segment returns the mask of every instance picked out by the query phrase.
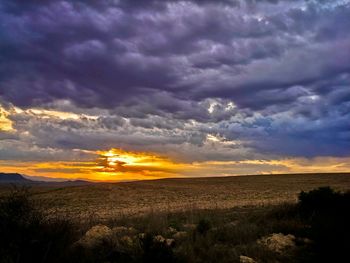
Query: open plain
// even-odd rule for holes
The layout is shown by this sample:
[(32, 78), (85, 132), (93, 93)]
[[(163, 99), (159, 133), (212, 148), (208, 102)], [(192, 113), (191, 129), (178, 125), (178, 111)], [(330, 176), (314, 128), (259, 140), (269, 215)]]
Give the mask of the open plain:
[[(336, 190), (346, 191), (350, 189), (350, 174), (344, 173), (337, 174), (308, 174), (262, 175), (224, 177), (173, 179), (168, 179), (115, 183), (99, 183), (80, 186), (71, 186), (39, 185), (29, 187), (30, 195), (44, 207), (46, 211), (78, 219), (94, 218), (99, 219), (105, 219), (129, 216), (137, 216), (153, 212), (172, 212), (202, 209), (221, 209), (246, 206), (255, 206), (275, 204), (286, 202), (296, 202), (300, 191), (306, 191), (324, 186), (329, 186)], [(10, 187), (2, 186), (0, 191), (1, 195), (9, 191)]]

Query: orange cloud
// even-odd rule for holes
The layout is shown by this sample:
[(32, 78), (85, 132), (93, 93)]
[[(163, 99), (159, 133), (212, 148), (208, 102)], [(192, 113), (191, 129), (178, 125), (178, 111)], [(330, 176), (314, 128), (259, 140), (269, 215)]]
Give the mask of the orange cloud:
[(175, 176), (179, 173), (180, 164), (176, 163), (165, 157), (154, 154), (153, 153), (125, 151), (120, 149), (112, 149), (108, 151), (98, 151), (99, 157), (97, 161), (98, 169), (102, 172), (107, 172), (114, 173), (118, 175), (123, 174), (134, 174), (139, 176), (143, 176), (158, 175), (155, 177), (163, 177), (171, 175)]
[(29, 175), (38, 176), (45, 176), (53, 178), (78, 179), (86, 179), (96, 181), (108, 181), (141, 180), (174, 177), (229, 176), (238, 175), (276, 173), (305, 173), (350, 172), (350, 157), (339, 158), (333, 157), (319, 157), (310, 159), (302, 158), (295, 158), (275, 160), (253, 160), (231, 161), (209, 161), (189, 163), (182, 163), (173, 161), (166, 157), (152, 153), (142, 152), (134, 152), (117, 149), (112, 149), (107, 151), (97, 151), (95, 160), (88, 161), (56, 162), (30, 162), (8, 161), (0, 161), (1, 172), (16, 172)]
[(154, 179), (168, 177), (176, 177), (181, 176), (179, 169), (181, 165), (173, 162), (167, 158), (154, 154), (142, 152), (130, 152), (118, 149), (112, 149), (108, 151), (96, 151), (97, 159), (88, 162), (84, 161), (72, 162), (30, 162), (8, 161), (0, 161), (1, 172), (16, 172), (36, 176), (46, 176), (52, 178), (77, 179), (86, 179), (96, 181), (118, 181), (129, 180)]

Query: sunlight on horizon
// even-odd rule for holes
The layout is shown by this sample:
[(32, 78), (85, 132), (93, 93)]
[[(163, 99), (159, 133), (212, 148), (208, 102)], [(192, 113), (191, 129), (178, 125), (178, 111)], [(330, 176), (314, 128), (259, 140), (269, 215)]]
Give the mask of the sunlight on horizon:
[[(38, 150), (38, 144), (33, 144), (21, 158), (17, 160), (9, 158), (0, 159), (1, 172), (16, 172), (31, 176), (70, 179), (83, 179), (95, 181), (118, 181), (155, 179), (171, 177), (202, 177), (248, 175), (253, 174), (313, 173), (324, 172), (346, 172), (350, 170), (350, 157), (335, 157), (329, 156), (308, 158), (304, 157), (272, 157), (265, 159), (243, 158), (233, 159), (223, 158), (219, 155), (208, 154), (209, 157), (197, 158), (196, 154), (206, 154), (200, 151), (195, 154), (179, 154), (180, 150), (173, 156), (174, 151), (166, 150), (171, 155), (158, 154), (164, 150), (153, 151), (132, 151), (120, 148), (107, 148), (99, 150), (91, 150), (77, 147), (71, 149), (70, 155), (65, 155), (65, 148), (54, 150), (55, 143), (68, 143), (69, 147), (74, 146), (78, 137), (71, 138), (63, 136), (61, 140), (54, 137), (48, 137), (53, 146), (50, 145), (42, 149), (45, 154), (31, 154)], [(37, 124), (42, 123), (48, 123), (47, 130), (54, 133), (56, 125), (67, 124), (75, 122), (76, 128), (72, 127), (69, 132), (89, 124), (93, 124), (101, 121), (101, 117), (95, 116), (93, 112), (89, 113), (75, 113), (68, 110), (52, 110), (41, 108), (22, 108), (11, 106), (4, 107), (0, 105), (0, 129), (3, 133), (3, 142), (8, 141), (12, 147), (13, 154), (23, 150), (21, 144), (14, 143), (17, 139), (31, 140), (30, 133), (37, 133)], [(242, 146), (240, 141), (217, 134), (207, 133), (203, 140), (206, 151), (210, 151), (218, 148), (233, 150)], [(32, 127), (30, 131), (23, 129), (23, 120), (27, 120)], [(124, 117), (123, 121), (130, 124), (132, 120)], [(7, 145), (3, 143), (0, 147), (0, 155), (2, 148), (6, 149)], [(59, 157), (56, 161), (51, 155)]]
[(41, 162), (31, 161), (26, 162), (1, 160), (0, 165), (3, 172), (19, 173), (39, 179), (43, 177), (54, 179), (71, 179), (69, 180), (82, 179), (96, 181), (116, 182), (120, 181), (157, 179), (173, 177), (205, 177), (228, 176), (260, 174), (278, 174), (301, 173), (344, 172), (350, 171), (350, 158), (320, 157), (311, 159), (301, 158), (290, 158), (277, 160), (252, 160), (230, 161), (207, 161), (186, 163), (173, 161), (169, 158), (154, 153), (130, 151), (114, 148), (109, 150), (93, 152), (97, 158), (91, 160), (71, 161)]

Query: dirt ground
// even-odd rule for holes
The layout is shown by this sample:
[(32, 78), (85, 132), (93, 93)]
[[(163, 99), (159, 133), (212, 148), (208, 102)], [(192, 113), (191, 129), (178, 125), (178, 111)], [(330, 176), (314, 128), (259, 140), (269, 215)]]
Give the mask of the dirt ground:
[[(212, 209), (228, 208), (242, 206), (273, 204), (284, 202), (295, 202), (299, 192), (309, 190), (323, 186), (329, 186), (337, 190), (345, 191), (350, 190), (350, 174), (305, 174), (283, 175), (264, 175), (224, 177), (177, 179), (170, 179), (117, 183), (99, 183), (82, 186), (55, 187), (51, 186), (32, 186), (30, 191), (35, 200), (41, 203), (49, 213), (59, 213), (66, 216), (84, 219), (94, 217), (103, 218), (135, 216), (154, 211), (161, 211), (168, 212), (207, 208)], [(0, 192), (8, 191), (7, 187), (1, 187)]]

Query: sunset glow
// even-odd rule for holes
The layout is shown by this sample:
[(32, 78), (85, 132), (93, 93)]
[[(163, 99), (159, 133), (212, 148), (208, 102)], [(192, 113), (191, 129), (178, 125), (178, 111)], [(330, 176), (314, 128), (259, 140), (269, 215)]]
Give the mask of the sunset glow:
[[(31, 151), (38, 151), (37, 146), (30, 147), (25, 161), (7, 159), (5, 154), (6, 144), (1, 144), (0, 149), (1, 157), (0, 162), (1, 172), (16, 172), (34, 176), (63, 179), (86, 179), (94, 181), (116, 181), (165, 178), (166, 177), (228, 176), (254, 174), (302, 173), (335, 172), (345, 172), (350, 170), (350, 157), (336, 157), (328, 156), (308, 158), (298, 157), (289, 158), (226, 160), (196, 160), (193, 155), (188, 159), (180, 158), (176, 151), (167, 154), (148, 151), (130, 151), (120, 148), (113, 148), (106, 150), (73, 149), (69, 154), (73, 160), (67, 160), (65, 150), (58, 151), (53, 148), (42, 149), (43, 157), (38, 160), (31, 159)], [(22, 109), (18, 107), (8, 108), (0, 107), (1, 113), (0, 121), (1, 129), (6, 135), (10, 143), (17, 136), (24, 138), (30, 136), (27, 130), (18, 123), (18, 119), (26, 119), (37, 125), (43, 122), (59, 124), (67, 121), (79, 123), (95, 123), (100, 120), (92, 114), (86, 114), (36, 108)], [(216, 134), (207, 134), (202, 148), (206, 148), (208, 152), (217, 149), (228, 151), (233, 148), (240, 147), (241, 141), (229, 139)], [(58, 161), (50, 160), (51, 156), (61, 156)], [(126, 122), (131, 122), (126, 117)]]
[(87, 179), (93, 181), (108, 181), (115, 182), (129, 180), (145, 180), (172, 177), (233, 176), (238, 175), (261, 174), (309, 173), (321, 173), (325, 171), (338, 172), (346, 172), (350, 170), (350, 158), (336, 158), (326, 157), (311, 159), (298, 158), (292, 159), (270, 160), (219, 161), (209, 161), (188, 163), (176, 162), (172, 161), (168, 158), (149, 153), (139, 152), (130, 152), (118, 149), (113, 149), (106, 151), (97, 151), (95, 154), (96, 158), (90, 161), (80, 161), (74, 162), (70, 161), (60, 162), (30, 162), (8, 161), (0, 161), (0, 165), (3, 172), (15, 173), (15, 172), (33, 176), (42, 176), (54, 179)]
[(162, 157), (154, 154), (142, 152), (130, 152), (119, 149), (112, 149), (108, 151), (98, 151), (99, 157), (97, 163), (97, 168), (100, 172), (109, 173), (116, 176), (116, 180), (120, 176), (124, 177), (127, 175), (131, 177), (138, 178), (142, 178), (147, 179), (148, 176), (151, 179), (164, 177), (169, 176), (175, 177), (180, 176), (179, 171), (181, 165), (170, 161), (168, 158)]

